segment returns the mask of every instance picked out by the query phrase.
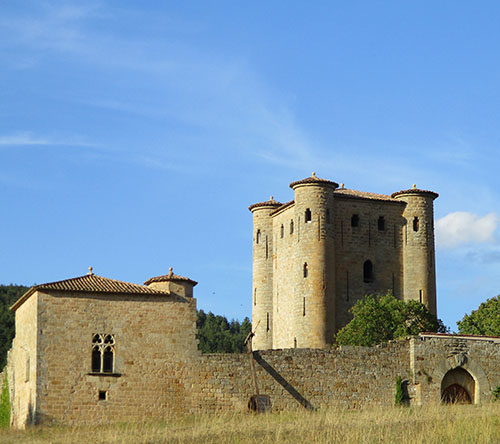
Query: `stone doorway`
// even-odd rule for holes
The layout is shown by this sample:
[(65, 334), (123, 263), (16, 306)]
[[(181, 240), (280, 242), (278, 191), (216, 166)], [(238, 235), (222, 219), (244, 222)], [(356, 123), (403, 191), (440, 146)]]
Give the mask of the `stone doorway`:
[(443, 403), (474, 404), (475, 386), (476, 384), (473, 377), (468, 371), (461, 367), (458, 367), (447, 372), (444, 377), (441, 384), (441, 398)]

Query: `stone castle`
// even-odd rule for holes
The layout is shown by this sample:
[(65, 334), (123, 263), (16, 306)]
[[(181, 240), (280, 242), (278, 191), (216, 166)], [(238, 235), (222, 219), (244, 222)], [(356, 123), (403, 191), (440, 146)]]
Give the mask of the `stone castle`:
[(289, 184), (294, 192), (294, 200), (283, 205), (272, 198), (268, 201), (254, 204), (248, 207), (253, 214), (253, 324), (256, 328), (254, 343), (256, 349), (297, 348), (323, 348), (333, 342), (335, 333), (350, 321), (349, 309), (366, 294), (391, 291), (398, 298), (405, 300), (415, 299), (425, 304), (432, 313), (436, 315), (436, 293), (433, 202), (438, 193), (415, 188), (397, 192), (390, 196), (346, 189), (334, 182), (316, 177), (314, 173), (311, 177)]
[(282, 205), (272, 200), (250, 206), (254, 219), (254, 266), (253, 317), (255, 333), (253, 352), (244, 354), (201, 354), (196, 345), (196, 301), (193, 296), (194, 280), (172, 273), (150, 278), (142, 286), (96, 275), (91, 268), (87, 275), (34, 286), (14, 304), (16, 332), (3, 377), (7, 376), (13, 428), (42, 423), (93, 424), (142, 420), (146, 417), (160, 420), (169, 414), (248, 410), (253, 394), (268, 394), (273, 410), (332, 407), (393, 406), (396, 378), (403, 378), (407, 403), (418, 405), (448, 401), (479, 403), (491, 400), (492, 390), (500, 384), (500, 338), (425, 334), (372, 347), (330, 347), (333, 333), (348, 321), (347, 309), (366, 292), (391, 290), (402, 299), (421, 299), (434, 313), (436, 308), (432, 203), (437, 194), (413, 188), (387, 196), (351, 191), (314, 176), (291, 185), (295, 192), (295, 201)]

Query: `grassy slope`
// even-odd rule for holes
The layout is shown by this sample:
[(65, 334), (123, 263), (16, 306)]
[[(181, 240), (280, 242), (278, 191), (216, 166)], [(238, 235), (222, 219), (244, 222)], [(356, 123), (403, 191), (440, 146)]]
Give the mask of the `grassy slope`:
[(163, 423), (126, 424), (95, 427), (46, 427), (32, 428), (25, 431), (0, 431), (0, 443), (25, 444), (46, 444), (51, 443), (70, 444), (105, 444), (209, 443), (223, 444), (228, 443), (340, 443), (344, 444), (391, 443), (399, 444), (448, 443), (454, 442), (476, 444), (500, 442), (500, 403), (480, 406), (444, 406), (405, 408), (373, 408), (362, 410), (332, 410), (312, 412), (302, 411), (256, 415), (244, 413), (191, 416), (168, 419)]

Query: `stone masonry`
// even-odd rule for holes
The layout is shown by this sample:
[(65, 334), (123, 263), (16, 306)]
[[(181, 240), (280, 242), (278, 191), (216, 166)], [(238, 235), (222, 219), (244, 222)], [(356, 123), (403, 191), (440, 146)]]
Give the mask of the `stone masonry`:
[(368, 293), (392, 291), (395, 296), (404, 300), (416, 299), (424, 303), (436, 315), (436, 295), (434, 249), (433, 202), (438, 195), (433, 192), (414, 188), (395, 193), (391, 196), (350, 190), (334, 182), (316, 177), (314, 173), (311, 177), (289, 184), (294, 192), (294, 201), (283, 204), (272, 199), (249, 206), (253, 216), (253, 290), (252, 319), (255, 330), (255, 349), (292, 348), (323, 348), (333, 342), (335, 333), (350, 321), (349, 309)]

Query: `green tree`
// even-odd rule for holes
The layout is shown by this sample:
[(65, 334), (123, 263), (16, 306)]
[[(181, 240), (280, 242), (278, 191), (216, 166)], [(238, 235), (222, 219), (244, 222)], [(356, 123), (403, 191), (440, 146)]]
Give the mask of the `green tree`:
[(409, 335), (415, 335), (423, 331), (438, 332), (447, 332), (447, 329), (440, 320), (430, 313), (426, 306), (417, 301), (402, 301), (395, 298), (392, 294), (374, 295), (370, 294), (355, 304), (351, 309), (353, 319), (336, 334), (336, 344), (343, 345), (370, 346), (394, 339), (403, 338)]
[(469, 315), (465, 314), (461, 321), (457, 322), (459, 333), (464, 334), (478, 335), (499, 336), (500, 334), (500, 295), (489, 299), (481, 304), (478, 309), (473, 311)]
[(10, 309), (10, 306), (22, 295), (28, 290), (28, 287), (18, 285), (14, 285), (0, 285), (0, 371), (5, 366), (7, 357), (7, 352), (10, 348), (15, 332), (15, 328), (14, 315)]
[(251, 324), (249, 319), (245, 318), (241, 324), (236, 320), (228, 321), (224, 316), (216, 315), (210, 312), (207, 315), (203, 310), (199, 310), (197, 318), (197, 337), (199, 341), (199, 349), (204, 353), (240, 353), (244, 351), (244, 341), (251, 329)]

